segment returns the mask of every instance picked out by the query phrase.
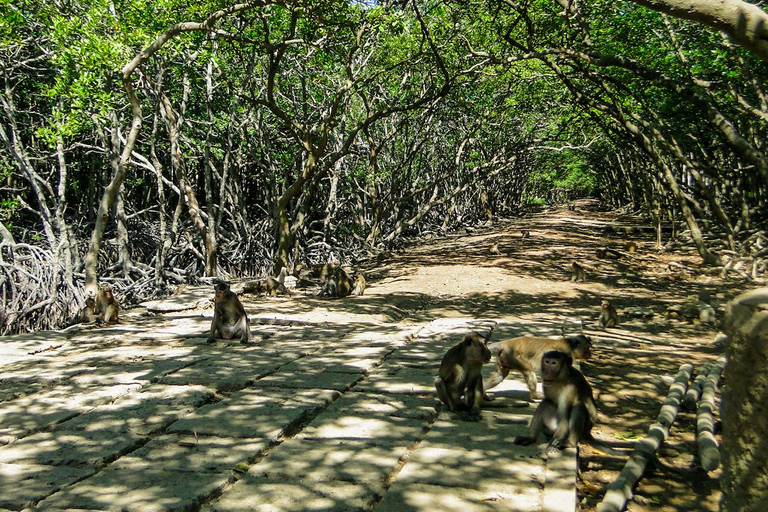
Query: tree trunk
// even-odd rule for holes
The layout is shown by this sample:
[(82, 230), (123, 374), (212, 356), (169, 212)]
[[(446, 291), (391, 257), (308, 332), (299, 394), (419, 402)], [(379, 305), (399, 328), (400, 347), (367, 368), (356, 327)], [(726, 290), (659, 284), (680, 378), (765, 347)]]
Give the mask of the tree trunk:
[(724, 327), (729, 337), (726, 346), (727, 363), (724, 374), (725, 382), (722, 391), (722, 415), (723, 436), (722, 457), (723, 471), (720, 481), (723, 497), (720, 504), (721, 512), (762, 512), (768, 509), (768, 450), (764, 449), (768, 434), (768, 374), (765, 370), (768, 366), (768, 288), (761, 288), (739, 295), (727, 305)]

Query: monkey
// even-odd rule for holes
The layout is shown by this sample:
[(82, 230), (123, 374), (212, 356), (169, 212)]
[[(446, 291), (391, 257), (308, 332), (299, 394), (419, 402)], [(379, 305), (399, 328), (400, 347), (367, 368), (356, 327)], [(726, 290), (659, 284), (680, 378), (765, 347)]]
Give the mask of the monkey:
[(85, 305), (80, 314), (78, 318), (79, 323), (93, 323), (97, 321), (98, 316), (96, 310), (96, 304), (95, 300), (92, 296), (88, 296), (85, 301)]
[(541, 371), (543, 383), (544, 397), (536, 409), (530, 424), (530, 436), (517, 436), (514, 442), (520, 445), (530, 445), (536, 441), (543, 427), (553, 435), (548, 444), (549, 451), (570, 446), (575, 447), (580, 440), (595, 443), (590, 431), (597, 420), (597, 411), (591, 387), (582, 374), (572, 366), (573, 359), (567, 354), (559, 351), (550, 351), (543, 354), (541, 361)]
[(580, 264), (578, 262), (574, 261), (571, 266), (571, 271), (572, 273), (570, 281), (575, 282), (582, 282), (586, 281), (586, 276), (584, 267)]
[(211, 325), (209, 336), (207, 340), (208, 343), (214, 343), (217, 331), (223, 339), (231, 339), (239, 335), (242, 344), (248, 344), (250, 337), (249, 320), (243, 307), (237, 295), (230, 290), (230, 286), (224, 282), (219, 282), (215, 285), (214, 308), (214, 314)]
[(523, 336), (505, 340), (500, 344), (496, 359), (497, 368), (484, 383), (484, 390), (490, 389), (501, 383), (507, 376), (511, 370), (520, 371), (524, 377), (532, 399), (540, 399), (537, 390), (537, 381), (535, 372), (540, 366), (542, 355), (547, 352), (554, 351), (559, 351), (569, 355), (576, 359), (591, 359), (592, 339), (582, 334), (572, 334), (556, 339), (528, 336)]
[(119, 306), (109, 285), (104, 285), (97, 293), (95, 297), (95, 312), (98, 316), (97, 319), (107, 324), (113, 324), (119, 322)]
[(278, 278), (270, 277), (246, 283), (243, 289), (243, 293), (264, 293), (270, 296), (273, 296), (279, 293), (291, 296), (292, 294), (284, 284), (280, 282)]
[(521, 239), (525, 239), (530, 237), (530, 231), (527, 229), (522, 229), (521, 232)]
[(501, 253), (498, 246), (498, 243), (493, 243), (490, 247), (488, 253), (494, 255), (501, 255)]
[(484, 394), (481, 370), (484, 363), (490, 362), (491, 354), (484, 338), (476, 332), (472, 332), (465, 335), (459, 343), (448, 350), (442, 359), (440, 366), (439, 373), (434, 382), (438, 397), (447, 406), (449, 411), (456, 412), (462, 421), (479, 421), (480, 415), (480, 406), (483, 400)]
[(599, 319), (601, 324), (603, 328), (610, 328), (614, 327), (619, 323), (618, 316), (616, 310), (613, 306), (610, 301), (604, 300), (601, 305), (601, 313)]
[(618, 259), (621, 257), (621, 253), (613, 249), (605, 247), (607, 248), (601, 248), (596, 251), (596, 257), (603, 259)]
[(355, 280), (354, 288), (351, 293), (356, 296), (363, 296), (366, 286), (366, 281), (363, 274), (358, 274)]
[(320, 283), (325, 284), (328, 279), (332, 276), (336, 274), (338, 268), (336, 264), (332, 263), (326, 263), (322, 265), (319, 271), (320, 277)]
[(711, 304), (711, 293), (707, 290), (700, 290), (697, 295), (697, 300), (706, 304)]
[(637, 244), (633, 241), (629, 241), (631, 242), (626, 243), (624, 247), (627, 252), (632, 253), (636, 252), (637, 250)]
[(353, 286), (352, 282), (344, 269), (331, 263), (326, 263), (321, 270), (321, 276), (320, 280), (322, 285), (319, 296), (327, 296), (331, 298), (340, 298), (348, 296), (352, 292)]

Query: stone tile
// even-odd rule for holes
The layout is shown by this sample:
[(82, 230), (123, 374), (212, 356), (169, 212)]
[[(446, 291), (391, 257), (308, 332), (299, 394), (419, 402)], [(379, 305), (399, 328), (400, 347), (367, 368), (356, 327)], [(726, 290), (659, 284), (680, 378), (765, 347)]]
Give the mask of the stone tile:
[(329, 411), (320, 414), (295, 437), (302, 439), (347, 439), (351, 440), (400, 439), (407, 445), (414, 441), (421, 433), (425, 425), (424, 421), (388, 416), (384, 416), (361, 413), (357, 415), (338, 410)]
[(170, 386), (159, 384), (153, 384), (136, 393), (119, 398), (111, 404), (101, 406), (60, 424), (56, 427), (56, 431), (86, 431), (90, 432), (103, 431), (114, 433), (122, 433), (129, 432), (134, 435), (145, 436), (160, 432), (172, 423), (207, 403), (212, 401), (214, 397), (213, 390), (202, 386)]
[(0, 462), (4, 463), (25, 462), (50, 465), (63, 465), (80, 466), (85, 465), (97, 467), (116, 459), (120, 455), (128, 452), (140, 445), (142, 441), (141, 437), (127, 432), (117, 433), (102, 430), (89, 432), (81, 431), (66, 431), (42, 432), (28, 436), (0, 448)]
[(506, 512), (532, 512), (541, 510), (541, 493), (529, 494), (507, 494), (492, 490), (483, 490), (416, 484), (400, 484), (396, 482), (387, 492), (382, 500), (374, 509), (378, 512), (401, 512), (410, 511), (449, 512), (477, 512), (493, 510), (502, 510)]
[(273, 439), (310, 417), (337, 397), (340, 393), (329, 390), (301, 390), (273, 388), (250, 388), (238, 392), (215, 404), (206, 405), (173, 424), (167, 429), (168, 433), (183, 433), (194, 432), (204, 435), (216, 435), (224, 437), (251, 438), (266, 438)]
[(110, 386), (99, 386), (83, 389), (75, 389), (69, 386), (60, 386), (55, 388), (7, 402), (0, 403), (0, 435), (20, 437), (45, 429), (71, 418), (95, 406), (110, 402), (123, 395), (139, 389), (141, 384), (123, 384)]
[(289, 439), (269, 451), (266, 457), (250, 468), (249, 474), (254, 477), (268, 477), (272, 479), (291, 479), (301, 475), (302, 479), (317, 481), (331, 481), (362, 482), (382, 489), (384, 482), (396, 467), (401, 457), (407, 453), (407, 443), (402, 440), (377, 440), (373, 443), (356, 440), (336, 439)]
[(320, 482), (296, 479), (290, 480), (254, 477), (247, 475), (210, 505), (212, 510), (218, 512), (229, 512), (240, 511), (247, 512), (316, 511), (333, 512), (370, 510), (370, 506), (378, 497), (378, 492), (365, 484), (335, 481), (331, 482)]
[(235, 468), (238, 464), (247, 463), (269, 446), (270, 442), (264, 439), (227, 438), (186, 434), (171, 434), (157, 437), (142, 447), (114, 462), (109, 468), (124, 471), (145, 471), (151, 469), (156, 469), (171, 472), (222, 472)]
[(385, 364), (372, 371), (367, 379), (356, 386), (355, 390), (364, 392), (402, 394), (435, 395), (434, 379), (437, 375), (437, 371), (430, 368), (412, 368), (399, 365), (395, 362), (388, 360)]
[(39, 510), (77, 509), (137, 512), (183, 512), (197, 509), (202, 501), (210, 496), (221, 492), (231, 477), (231, 472), (195, 472), (167, 471), (162, 469), (150, 468), (140, 471), (116, 469), (111, 467), (94, 476), (60, 491), (38, 504)]
[(65, 486), (71, 484), (88, 476), (95, 471), (90, 467), (64, 467), (22, 463), (16, 464), (0, 463), (0, 509), (20, 510), (50, 495)]
[(326, 411), (330, 414), (343, 414), (366, 417), (374, 415), (379, 416), (393, 416), (403, 418), (407, 418), (429, 422), (433, 421), (437, 416), (436, 406), (439, 402), (434, 398), (417, 396), (367, 393), (354, 391), (346, 394), (332, 404)]
[(326, 372), (321, 369), (316, 369), (313, 371), (305, 371), (297, 367), (294, 371), (286, 370), (281, 369), (276, 373), (260, 379), (254, 383), (254, 388), (274, 387), (278, 387), (298, 389), (322, 389), (329, 390), (346, 391), (356, 382), (362, 378), (362, 375), (355, 373), (342, 373)]

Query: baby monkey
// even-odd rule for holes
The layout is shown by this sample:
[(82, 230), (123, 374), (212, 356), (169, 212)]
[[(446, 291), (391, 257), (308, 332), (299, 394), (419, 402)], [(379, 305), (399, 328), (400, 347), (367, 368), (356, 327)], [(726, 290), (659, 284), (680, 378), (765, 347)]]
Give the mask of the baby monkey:
[(613, 306), (610, 301), (604, 300), (601, 305), (601, 311), (600, 315), (599, 320), (603, 328), (611, 328), (616, 326), (619, 322), (618, 317), (616, 310)]
[(584, 267), (580, 264), (578, 262), (574, 261), (571, 266), (571, 277), (570, 281), (575, 282), (582, 282), (586, 281), (586, 276)]
[(98, 316), (96, 310), (96, 303), (93, 297), (90, 296), (86, 298), (85, 305), (80, 314), (78, 321), (81, 323), (93, 323), (97, 321)]
[(484, 338), (475, 331), (465, 335), (459, 343), (447, 351), (441, 362), (438, 376), (435, 380), (435, 386), (439, 399), (447, 406), (449, 411), (456, 412), (462, 421), (479, 421), (480, 415), (480, 409), (484, 396), (482, 377), (481, 372), (483, 365), (491, 360), (491, 353)]
[(365, 278), (362, 273), (359, 273), (355, 279), (354, 288), (351, 293), (352, 295), (359, 296), (363, 295), (366, 288), (366, 282)]

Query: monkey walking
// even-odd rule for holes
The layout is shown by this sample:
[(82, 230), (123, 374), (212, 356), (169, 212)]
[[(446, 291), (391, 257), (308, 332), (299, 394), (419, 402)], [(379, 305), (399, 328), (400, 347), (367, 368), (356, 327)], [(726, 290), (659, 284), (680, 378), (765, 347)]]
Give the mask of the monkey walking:
[(490, 362), (491, 353), (487, 346), (485, 338), (474, 332), (465, 335), (459, 343), (448, 350), (442, 359), (438, 376), (434, 381), (438, 397), (447, 407), (449, 411), (456, 412), (462, 421), (479, 421), (480, 415), (480, 406), (483, 402), (484, 394), (481, 370), (484, 363)]
[(208, 343), (214, 343), (217, 332), (224, 339), (231, 339), (239, 335), (242, 344), (248, 344), (250, 337), (249, 321), (243, 306), (235, 293), (230, 290), (230, 286), (226, 283), (220, 282), (215, 285), (214, 308), (214, 314), (211, 325), (209, 336), (207, 340)]
[(611, 328), (616, 326), (619, 322), (618, 317), (616, 310), (613, 306), (610, 301), (604, 300), (601, 305), (601, 311), (600, 315), (599, 320), (603, 328)]
[(555, 339), (541, 337), (523, 336), (505, 340), (500, 344), (496, 359), (497, 368), (483, 384), (486, 391), (500, 384), (508, 375), (511, 370), (517, 370), (523, 374), (531, 396), (532, 400), (540, 398), (537, 391), (537, 380), (535, 371), (539, 369), (543, 354), (552, 351), (559, 351), (571, 356), (575, 359), (591, 359), (592, 339), (582, 334), (574, 334)]
[(243, 293), (253, 293), (258, 294), (263, 293), (267, 295), (272, 296), (279, 294), (284, 294), (290, 296), (293, 294), (278, 278), (269, 277), (246, 283), (243, 289)]

